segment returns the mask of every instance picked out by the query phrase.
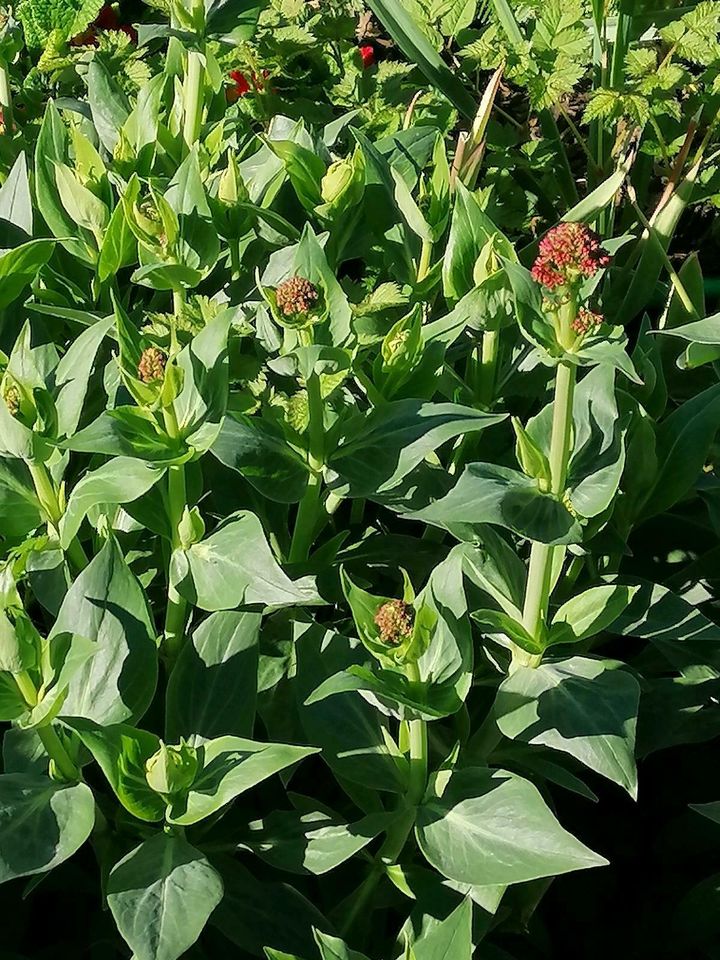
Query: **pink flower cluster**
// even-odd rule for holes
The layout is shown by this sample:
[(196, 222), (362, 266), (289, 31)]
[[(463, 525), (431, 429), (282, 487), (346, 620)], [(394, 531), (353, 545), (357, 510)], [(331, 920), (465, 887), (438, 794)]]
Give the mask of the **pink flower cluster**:
[(540, 243), (538, 256), (532, 268), (532, 276), (539, 283), (551, 290), (557, 287), (571, 283), (582, 277), (591, 277), (610, 262), (610, 257), (601, 245), (599, 236), (583, 223), (564, 222), (551, 229)]

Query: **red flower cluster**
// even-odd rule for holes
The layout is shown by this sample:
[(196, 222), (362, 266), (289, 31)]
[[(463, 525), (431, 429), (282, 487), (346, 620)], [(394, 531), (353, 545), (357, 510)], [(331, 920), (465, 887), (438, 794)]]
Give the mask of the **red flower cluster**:
[(364, 69), (368, 69), (375, 64), (375, 51), (373, 46), (369, 44), (359, 46), (358, 50), (362, 63)]
[(229, 72), (228, 76), (233, 82), (232, 86), (226, 88), (226, 96), (229, 103), (233, 103), (253, 90), (258, 92), (264, 90), (266, 86), (266, 81), (269, 76), (269, 70), (263, 70), (261, 76), (254, 72), (249, 73), (249, 79), (239, 70), (234, 70)]
[(604, 321), (604, 317), (600, 314), (581, 306), (577, 315), (571, 326), (576, 335), (581, 336), (599, 327)]
[(610, 257), (602, 247), (598, 235), (583, 223), (566, 222), (562, 223), (550, 230), (540, 243), (538, 256), (532, 268), (532, 276), (537, 282), (550, 289), (575, 281), (581, 277), (591, 277), (610, 262)]
[(402, 600), (394, 599), (387, 602), (380, 606), (375, 616), (374, 621), (379, 630), (381, 642), (391, 646), (398, 646), (412, 634), (415, 617), (415, 612), (412, 606)]
[(72, 38), (70, 42), (72, 46), (97, 46), (97, 35), (99, 31), (120, 31), (126, 33), (132, 42), (136, 44), (138, 40), (137, 30), (130, 24), (121, 23), (117, 11), (113, 5), (105, 4), (95, 19), (84, 32)]

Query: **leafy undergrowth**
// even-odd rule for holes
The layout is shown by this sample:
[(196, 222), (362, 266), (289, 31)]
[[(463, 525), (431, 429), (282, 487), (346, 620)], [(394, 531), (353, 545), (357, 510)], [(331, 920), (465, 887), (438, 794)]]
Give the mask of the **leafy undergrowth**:
[(714, 752), (720, 731), (720, 628), (717, 607), (720, 316), (705, 307), (718, 291), (702, 267), (714, 263), (720, 87), (720, 13), (707, 1), (672, 10), (631, 3), (440, 0), (155, 0), (148, 4), (23, 0), (0, 23), (0, 717), (3, 727), (0, 821), (3, 953), (7, 958), (124, 957), (146, 960), (265, 957), (272, 960), (520, 960), (571, 955), (716, 958), (720, 793)]

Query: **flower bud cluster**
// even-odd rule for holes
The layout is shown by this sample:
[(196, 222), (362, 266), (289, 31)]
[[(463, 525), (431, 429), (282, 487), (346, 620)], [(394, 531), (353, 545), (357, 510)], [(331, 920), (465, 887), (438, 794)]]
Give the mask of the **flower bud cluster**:
[(583, 223), (564, 222), (551, 229), (540, 243), (538, 256), (532, 268), (532, 276), (539, 283), (550, 290), (575, 283), (583, 277), (588, 278), (593, 276), (610, 262), (610, 257), (601, 245), (599, 236)]
[(315, 285), (308, 280), (300, 276), (293, 276), (279, 285), (275, 292), (278, 311), (287, 317), (308, 314), (319, 300), (319, 294)]
[(138, 378), (145, 383), (150, 383), (162, 379), (164, 375), (166, 363), (166, 357), (162, 350), (156, 347), (147, 347), (142, 354), (138, 366)]
[(411, 605), (400, 599), (394, 599), (385, 603), (378, 609), (374, 619), (375, 624), (378, 628), (381, 641), (389, 646), (397, 646), (412, 634), (415, 618), (415, 611)]

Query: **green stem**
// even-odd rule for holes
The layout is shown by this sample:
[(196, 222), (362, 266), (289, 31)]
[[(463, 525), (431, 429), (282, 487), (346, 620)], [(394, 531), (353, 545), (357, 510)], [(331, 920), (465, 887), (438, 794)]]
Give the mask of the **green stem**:
[(420, 259), (418, 264), (417, 273), (417, 282), (420, 283), (425, 279), (429, 271), (433, 248), (433, 241), (423, 240)]
[(3, 122), (6, 133), (12, 134), (14, 125), (12, 98), (10, 86), (8, 66), (6, 62), (0, 59), (0, 107), (2, 111)]
[[(409, 746), (410, 774), (407, 798), (408, 803), (413, 806), (417, 805), (423, 798), (427, 784), (428, 751), (427, 744), (427, 726), (426, 721), (419, 719), (409, 720)], [(411, 682), (420, 683), (421, 679), (419, 668), (416, 662), (406, 664), (406, 675)]]
[[(550, 455), (551, 492), (559, 498), (564, 493), (571, 446), (573, 401), (576, 373), (575, 365), (560, 363), (557, 369), (555, 388)], [(523, 626), (537, 641), (541, 640), (549, 601), (553, 563), (556, 547), (534, 541), (531, 551), (523, 615)], [(537, 666), (541, 658), (516, 648), (513, 652), (512, 669), (521, 666)]]
[(482, 336), (482, 346), (479, 371), (478, 401), (480, 405), (487, 407), (491, 405), (495, 395), (496, 374), (499, 348), (499, 330), (486, 330)]
[[(169, 663), (174, 662), (182, 646), (184, 638), (187, 612), (187, 603), (172, 584), (170, 578), (170, 571), (168, 571), (168, 595), (164, 634), (164, 651)], [(180, 527), (186, 504), (186, 489), (184, 465), (172, 465), (168, 472), (168, 517), (172, 534), (172, 552), (181, 548)]]
[[(55, 485), (44, 463), (40, 461), (27, 461), (27, 465), (31, 475), (40, 506), (46, 518), (47, 523), (57, 530), (62, 514), (62, 510)], [(88, 559), (82, 546), (76, 536), (65, 551), (73, 566), (79, 571), (83, 570), (88, 564)]]
[(310, 473), (307, 487), (299, 506), (294, 528), (288, 560), (292, 563), (298, 563), (307, 560), (316, 533), (321, 503), (321, 485), (324, 460), (324, 430), (323, 403), (319, 376), (313, 372), (308, 378), (307, 383), (309, 414), (308, 432), (309, 436), (308, 463)]
[(183, 126), (183, 136), (187, 149), (190, 150), (199, 138), (202, 123), (203, 103), (204, 59), (201, 53), (190, 49), (187, 53), (187, 64), (183, 92), (184, 119)]
[[(80, 779), (80, 772), (69, 756), (52, 725), (34, 728), (48, 755), (54, 763), (59, 774), (68, 781), (76, 781)], [(37, 690), (27, 670), (15, 675), (15, 680), (21, 695), (30, 709), (38, 704)]]

